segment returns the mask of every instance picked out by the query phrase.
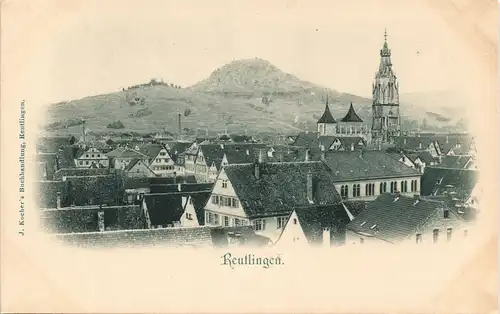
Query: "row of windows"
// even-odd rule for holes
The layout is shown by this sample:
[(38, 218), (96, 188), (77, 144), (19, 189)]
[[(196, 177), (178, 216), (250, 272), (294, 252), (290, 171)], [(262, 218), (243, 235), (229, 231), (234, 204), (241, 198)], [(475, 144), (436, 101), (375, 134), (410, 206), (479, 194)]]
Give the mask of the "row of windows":
[[(352, 193), (353, 194), (349, 195), (349, 185), (342, 185), (340, 191), (341, 197), (350, 197), (348, 196), (357, 197), (361, 197), (360, 188), (360, 184), (353, 184), (352, 187)], [(394, 193), (398, 191), (405, 193), (408, 192), (408, 181), (401, 181), (398, 190), (398, 182), (393, 180), (390, 184), (390, 193)], [(365, 185), (365, 196), (370, 196), (375, 195), (375, 183), (370, 183)], [(379, 194), (385, 193), (388, 191), (387, 186), (387, 182), (381, 182), (379, 185)], [(410, 192), (414, 192), (418, 191), (417, 180), (411, 180), (410, 185)]]
[(240, 207), (239, 206), (239, 202), (237, 198), (224, 196), (214, 195), (212, 195), (212, 203), (214, 204), (218, 204), (218, 205), (236, 208)]
[(214, 213), (210, 212), (206, 212), (205, 218), (208, 225), (220, 225), (221, 222), (223, 226), (227, 227), (232, 226), (240, 226), (245, 225), (245, 221), (237, 218), (231, 218), (228, 216), (221, 215)]
[(152, 169), (153, 171), (162, 170), (175, 170), (175, 167), (173, 165), (170, 165), (166, 166), (153, 166)]
[[(96, 158), (94, 157), (100, 158), (101, 156), (101, 154), (96, 154), (98, 155), (92, 154), (85, 154), (85, 158)], [(103, 158), (108, 158), (105, 156), (103, 156)], [(89, 157), (90, 156), (92, 157)]]
[(167, 158), (163, 158), (165, 159), (160, 158), (155, 159), (155, 162), (158, 163), (166, 163), (170, 160)]
[(79, 163), (79, 165), (84, 165), (85, 164), (86, 165), (90, 165), (90, 161), (88, 160), (84, 161), (80, 160)]
[[(434, 244), (439, 242), (440, 236), (440, 230), (438, 229), (434, 229), (433, 232), (433, 242)], [(453, 233), (453, 229), (451, 228), (447, 228), (446, 231), (446, 239), (447, 241), (451, 241)], [(416, 244), (418, 244), (422, 243), (422, 234), (416, 234)], [(463, 236), (466, 237), (467, 237), (468, 233), (468, 230), (464, 230)]]

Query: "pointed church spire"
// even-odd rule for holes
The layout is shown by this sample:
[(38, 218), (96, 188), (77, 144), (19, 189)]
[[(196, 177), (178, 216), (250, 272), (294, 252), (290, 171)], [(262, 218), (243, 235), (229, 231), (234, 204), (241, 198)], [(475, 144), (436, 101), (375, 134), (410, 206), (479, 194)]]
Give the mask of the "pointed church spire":
[(317, 123), (337, 123), (335, 119), (333, 117), (329, 109), (328, 102), (328, 94), (326, 95), (325, 110), (323, 114), (320, 118)]

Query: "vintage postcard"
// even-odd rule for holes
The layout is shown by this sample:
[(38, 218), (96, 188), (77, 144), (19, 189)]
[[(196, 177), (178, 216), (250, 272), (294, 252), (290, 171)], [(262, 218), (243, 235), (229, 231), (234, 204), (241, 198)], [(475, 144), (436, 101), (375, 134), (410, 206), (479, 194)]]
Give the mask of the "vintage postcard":
[(491, 313), (497, 312), (498, 134), (498, 2), (490, 0), (328, 0), (247, 1), (11, 0), (1, 2), (1, 312), (18, 313)]

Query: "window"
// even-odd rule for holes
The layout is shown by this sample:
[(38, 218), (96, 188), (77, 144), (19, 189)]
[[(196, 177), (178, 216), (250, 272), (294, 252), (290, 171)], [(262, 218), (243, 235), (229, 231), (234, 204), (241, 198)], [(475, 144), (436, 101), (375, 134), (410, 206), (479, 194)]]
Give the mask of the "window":
[(217, 195), (213, 195), (212, 198), (212, 203), (215, 204), (219, 204), (219, 196)]
[(188, 200), (189, 204), (191, 204), (192, 206), (193, 202), (191, 197), (189, 197), (189, 202)]
[(359, 197), (360, 195), (360, 184), (354, 184), (353, 187), (353, 197)]
[(422, 235), (420, 234), (416, 234), (416, 244), (418, 244), (422, 243)]
[(229, 226), (229, 217), (228, 216), (224, 216), (224, 226), (227, 226), (225, 227)]
[(375, 194), (375, 185), (374, 183), (370, 183), (365, 185), (365, 194), (366, 196), (370, 196)]
[(83, 161), (79, 161), (79, 165), (83, 165)]
[(86, 163), (84, 164), (89, 165), (89, 161), (88, 160), (84, 162)]
[(348, 185), (342, 185), (341, 188), (341, 197), (348, 197)]
[(439, 239), (439, 229), (434, 229), (433, 232), (433, 243), (437, 243)]
[(385, 182), (381, 182), (380, 185), (380, 194), (385, 193), (387, 190), (387, 183)]
[(166, 154), (166, 152), (160, 152), (159, 156), (160, 155), (161, 156), (165, 156)]
[(227, 188), (228, 187), (228, 183), (227, 180), (222, 180), (222, 188)]
[(96, 156), (93, 154), (90, 156), (93, 158)]
[(286, 223), (286, 217), (277, 217), (277, 229), (280, 229), (284, 227)]
[(89, 154), (86, 154), (85, 157), (88, 158), (89, 156)]
[(232, 199), (232, 206), (233, 208), (237, 208), (239, 207), (239, 203), (237, 199), (233, 198)]
[(241, 224), (240, 219), (236, 218), (234, 220), (234, 226), (240, 226)]
[(390, 185), (391, 193), (395, 193), (397, 190), (397, 183), (398, 182), (395, 181), (391, 182), (391, 187)]
[(406, 181), (401, 181), (400, 186), (400, 191), (404, 193), (408, 191), (407, 188), (407, 181), (405, 180)]
[(450, 219), (450, 213), (448, 209), (445, 209), (443, 212), (443, 218), (446, 219)]
[(214, 214), (214, 223), (215, 225), (219, 225), (219, 215), (218, 214)]
[(266, 220), (258, 219), (254, 221), (254, 230), (256, 231), (260, 231), (265, 230), (265, 221)]
[(97, 157), (100, 158), (100, 154), (97, 154)]
[(447, 228), (447, 240), (448, 242), (451, 241), (452, 237), (452, 230), (453, 232), (452, 228)]
[(293, 224), (297, 224), (297, 220), (295, 217), (293, 220)]
[(190, 213), (186, 213), (186, 219), (190, 220), (194, 219), (192, 217), (192, 214)]

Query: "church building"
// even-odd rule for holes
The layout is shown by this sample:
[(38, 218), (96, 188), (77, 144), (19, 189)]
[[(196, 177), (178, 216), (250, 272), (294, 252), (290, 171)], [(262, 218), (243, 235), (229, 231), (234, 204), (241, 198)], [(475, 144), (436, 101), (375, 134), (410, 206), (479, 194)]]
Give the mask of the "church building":
[(387, 40), (387, 32), (385, 32), (385, 39), (383, 47), (380, 51), (381, 60), (378, 72), (376, 73), (375, 80), (372, 87), (373, 100), (372, 107), (372, 142), (377, 143), (386, 143), (391, 142), (394, 136), (399, 136), (401, 132), (401, 122), (399, 110), (399, 86), (397, 78), (392, 69), (391, 55), (391, 51), (388, 47)]

